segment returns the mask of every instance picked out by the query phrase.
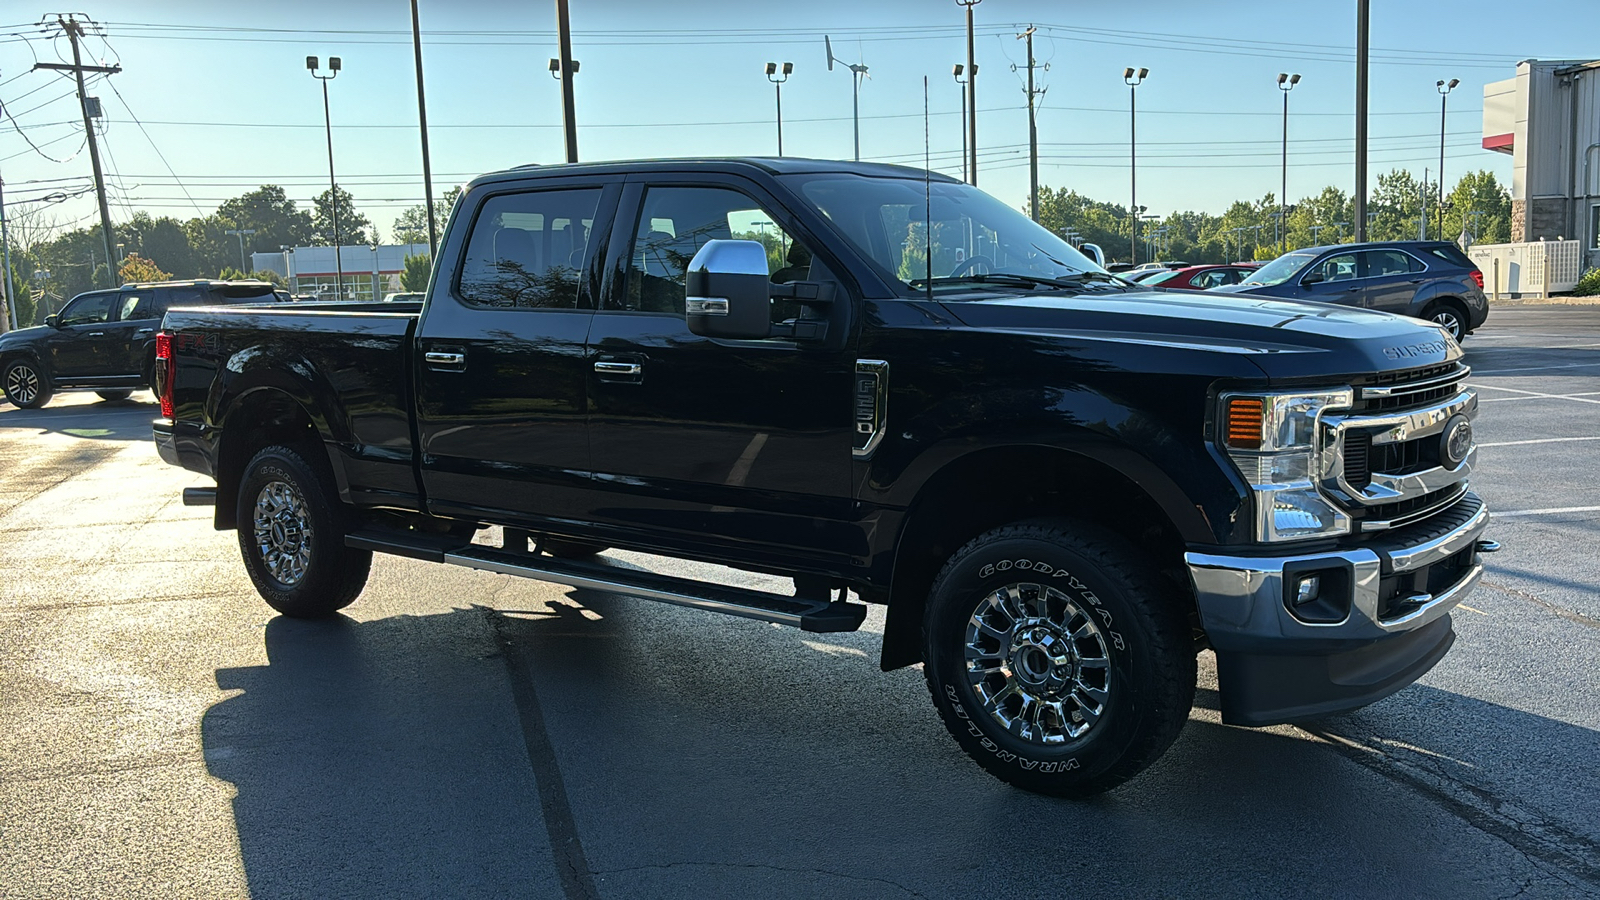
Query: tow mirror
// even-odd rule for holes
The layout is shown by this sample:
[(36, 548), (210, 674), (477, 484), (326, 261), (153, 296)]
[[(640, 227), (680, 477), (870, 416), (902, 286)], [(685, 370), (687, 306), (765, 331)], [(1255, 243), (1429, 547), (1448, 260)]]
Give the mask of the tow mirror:
[(59, 329), (61, 326), (57, 315), (51, 314), (46, 317), (44, 324), (53, 329)]
[(1325, 281), (1326, 279), (1325, 275), (1320, 272), (1312, 272), (1302, 278), (1301, 284), (1307, 286)]
[(686, 271), (686, 320), (690, 331), (700, 336), (730, 339), (763, 339), (771, 334), (770, 292), (766, 247), (757, 241), (717, 239), (709, 241), (694, 255)]

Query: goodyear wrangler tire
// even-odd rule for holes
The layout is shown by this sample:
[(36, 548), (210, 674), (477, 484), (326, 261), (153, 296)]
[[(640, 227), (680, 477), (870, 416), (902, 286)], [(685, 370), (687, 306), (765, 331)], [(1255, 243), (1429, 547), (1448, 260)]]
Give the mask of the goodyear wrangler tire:
[(236, 521), (239, 545), (248, 572), (258, 592), (274, 610), (291, 617), (308, 618), (328, 616), (352, 603), (363, 589), (370, 571), (372, 551), (352, 549), (343, 544), (347, 529), (346, 512), (333, 488), (331, 472), (306, 458), (298, 448), (271, 445), (257, 453), (245, 467), (239, 490)]
[(968, 755), (1001, 780), (1031, 792), (1081, 798), (1108, 790), (1132, 778), (1162, 754), (1183, 728), (1193, 701), (1197, 665), (1182, 595), (1153, 572), (1150, 563), (1119, 537), (1095, 527), (1057, 520), (1037, 520), (1000, 527), (971, 541), (948, 561), (933, 584), (924, 619), (925, 678), (944, 723)]

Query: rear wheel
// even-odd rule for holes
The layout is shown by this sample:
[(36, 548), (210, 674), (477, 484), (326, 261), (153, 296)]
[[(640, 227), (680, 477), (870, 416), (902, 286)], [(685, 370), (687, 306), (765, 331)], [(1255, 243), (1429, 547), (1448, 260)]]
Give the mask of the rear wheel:
[(47, 374), (40, 365), (29, 359), (17, 359), (7, 364), (0, 376), (0, 384), (8, 401), (20, 408), (34, 409), (44, 406), (52, 396), (53, 390)]
[(967, 753), (992, 775), (1017, 787), (1044, 794), (1078, 797), (1100, 793), (1127, 781), (1160, 756), (1182, 730), (1192, 704), (1196, 674), (1192, 637), (1184, 612), (1184, 597), (1152, 572), (1152, 566), (1121, 538), (1091, 526), (1057, 520), (1039, 520), (1000, 527), (970, 542), (950, 559), (934, 582), (925, 617), (925, 678), (945, 725)]
[(1464, 310), (1456, 304), (1448, 301), (1439, 301), (1431, 305), (1424, 312), (1423, 317), (1445, 329), (1458, 342), (1465, 338), (1467, 334), (1467, 319)]
[(107, 391), (98, 391), (96, 392), (99, 397), (106, 401), (114, 402), (128, 399), (132, 395), (132, 390), (109, 390)]
[(354, 601), (363, 588), (370, 570), (372, 552), (345, 547), (346, 513), (332, 486), (331, 473), (310, 461), (296, 448), (272, 445), (256, 454), (246, 466), (239, 490), (236, 520), (239, 544), (247, 569), (258, 592), (273, 609), (288, 616), (310, 618), (330, 615)]

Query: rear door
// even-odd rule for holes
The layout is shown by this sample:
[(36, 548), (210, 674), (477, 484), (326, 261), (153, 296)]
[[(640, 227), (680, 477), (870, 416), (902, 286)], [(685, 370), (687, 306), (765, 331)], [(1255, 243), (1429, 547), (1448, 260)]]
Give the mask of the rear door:
[(146, 349), (159, 325), (161, 301), (168, 288), (125, 289), (119, 296), (117, 320), (107, 328), (113, 337), (112, 350), (116, 357), (116, 372), (111, 374), (145, 377), (147, 365)]
[(1402, 314), (1408, 311), (1418, 286), (1424, 278), (1425, 265), (1409, 254), (1397, 248), (1367, 250), (1361, 253), (1363, 269), (1363, 305), (1375, 310)]
[(439, 273), (419, 325), (413, 366), (423, 483), (431, 512), (526, 524), (532, 527), (569, 518), (582, 508), (589, 487), (585, 347), (597, 293), (593, 256), (603, 246), (622, 176), (480, 186), (461, 213), (472, 217), (467, 228), (452, 227), (440, 259), (456, 261), (454, 271)]
[[(596, 481), (602, 496), (594, 515), (610, 526), (668, 545), (731, 548), (742, 558), (815, 562), (848, 545), (838, 527), (851, 511), (853, 337), (841, 332), (820, 343), (784, 339), (722, 340), (694, 335), (685, 322), (685, 268), (700, 246), (713, 239), (750, 239), (766, 245), (772, 283), (809, 282), (832, 285), (838, 305), (852, 300), (783, 209), (759, 187), (738, 177), (704, 174), (691, 177), (630, 177), (612, 240), (608, 287), (589, 340), (590, 437)], [(792, 301), (774, 301), (773, 318), (780, 322), (797, 314)]]

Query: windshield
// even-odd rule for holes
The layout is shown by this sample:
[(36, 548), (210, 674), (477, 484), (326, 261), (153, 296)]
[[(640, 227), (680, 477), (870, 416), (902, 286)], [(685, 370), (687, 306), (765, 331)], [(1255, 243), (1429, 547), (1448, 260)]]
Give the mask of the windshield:
[(1269, 286), (1276, 285), (1288, 280), (1299, 270), (1315, 258), (1316, 253), (1291, 253), (1280, 257), (1262, 266), (1243, 280), (1240, 284)]
[(1149, 285), (1156, 285), (1175, 278), (1180, 272), (1176, 270), (1171, 271), (1167, 271), (1151, 276), (1138, 279), (1142, 284)]
[(809, 175), (784, 178), (834, 223), (862, 256), (876, 265), (882, 275), (910, 289), (930, 278), (933, 286), (979, 275), (1010, 275), (1054, 279), (1105, 271), (1066, 242), (1018, 211), (967, 184), (934, 181), (926, 186), (922, 180), (831, 175)]

